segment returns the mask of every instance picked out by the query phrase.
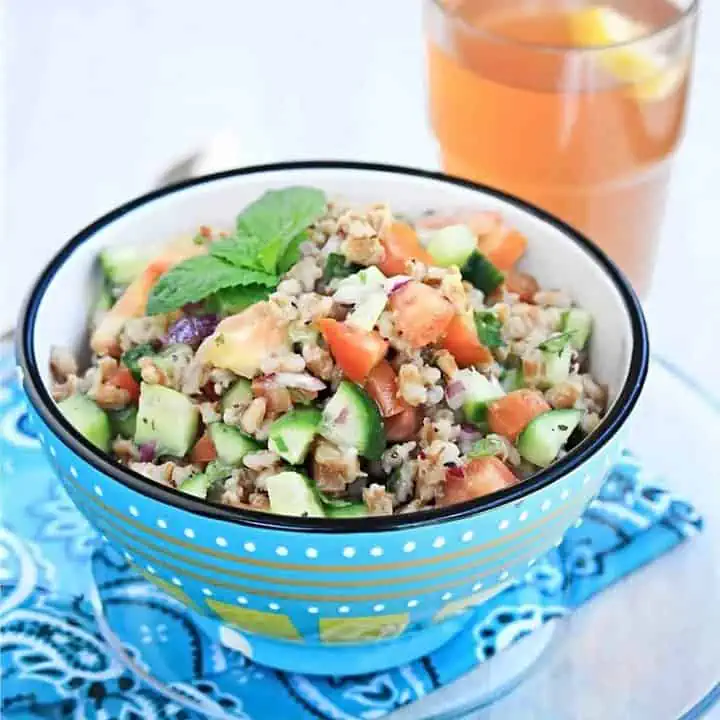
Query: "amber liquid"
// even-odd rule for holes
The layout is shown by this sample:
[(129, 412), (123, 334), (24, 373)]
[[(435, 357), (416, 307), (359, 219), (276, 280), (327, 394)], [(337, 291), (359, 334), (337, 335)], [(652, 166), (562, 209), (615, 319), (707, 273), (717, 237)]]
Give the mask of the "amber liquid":
[[(502, 0), (466, 0), (454, 6), (465, 22), (445, 22), (441, 33), (431, 31), (429, 43), (429, 77), (431, 120), (440, 145), (444, 170), (511, 192), (566, 220), (609, 253), (629, 277), (642, 296), (648, 289), (662, 219), (672, 156), (682, 133), (687, 89), (687, 73), (664, 97), (640, 100), (631, 87), (601, 65), (593, 51), (574, 48), (566, 2)], [(669, 13), (678, 12), (664, 0), (633, 0), (628, 4), (635, 19), (658, 27), (668, 22)]]

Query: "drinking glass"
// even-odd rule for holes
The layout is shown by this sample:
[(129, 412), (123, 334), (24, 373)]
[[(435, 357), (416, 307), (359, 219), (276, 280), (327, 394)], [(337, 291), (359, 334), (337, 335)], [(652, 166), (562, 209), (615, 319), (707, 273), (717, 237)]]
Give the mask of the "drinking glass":
[(673, 158), (683, 133), (697, 14), (697, 0), (614, 0), (611, 4), (597, 5), (577, 0), (426, 0), (430, 114), (445, 171), (505, 190), (550, 211), (586, 234), (621, 266), (641, 296), (647, 292), (656, 253)]

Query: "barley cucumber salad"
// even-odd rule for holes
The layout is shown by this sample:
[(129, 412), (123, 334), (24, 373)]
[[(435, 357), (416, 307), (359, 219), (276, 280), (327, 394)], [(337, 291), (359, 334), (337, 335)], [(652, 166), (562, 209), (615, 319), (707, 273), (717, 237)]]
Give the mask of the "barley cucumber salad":
[(195, 235), (150, 247), (109, 247), (99, 255), (104, 287), (92, 311), (89, 341), (92, 363), (82, 368), (68, 348), (52, 348), (52, 392), (63, 414), (86, 439), (119, 463), (152, 481), (217, 504), (286, 515), (353, 519), (447, 506), (511, 487), (556, 461), (598, 425), (606, 409), (608, 391), (591, 376), (587, 351), (593, 318), (560, 289), (542, 289), (533, 276), (517, 269), (528, 240), (494, 211), (429, 212), (414, 218), (394, 214), (384, 202), (362, 207), (328, 199), (322, 191), (305, 186), (267, 192), (239, 213), (234, 228), (200, 227)]

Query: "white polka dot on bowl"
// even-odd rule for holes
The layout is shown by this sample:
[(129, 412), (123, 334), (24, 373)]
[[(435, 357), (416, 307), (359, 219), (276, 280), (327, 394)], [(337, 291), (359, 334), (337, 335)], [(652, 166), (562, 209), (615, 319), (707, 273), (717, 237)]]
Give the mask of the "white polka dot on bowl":
[(414, 599), (409, 601), (408, 600), (407, 607), (409, 608), (413, 608), (418, 606), (419, 602), (418, 600)]
[(237, 600), (238, 603), (242, 605), (246, 605), (248, 604), (248, 600), (246, 597), (242, 596), (238, 596), (236, 600)]
[(481, 590), (483, 587), (483, 583), (481, 582), (476, 582), (472, 587), (472, 591), (475, 592)]
[(343, 556), (347, 558), (351, 558), (354, 557), (356, 553), (356, 549), (353, 547), (348, 546), (343, 549)]
[(307, 610), (309, 614), (318, 614), (319, 610), (319, 608), (314, 606), (310, 606)]
[(527, 511), (522, 511), (524, 512), (521, 512), (518, 518), (519, 522), (523, 522), (527, 519), (529, 515)]
[(278, 546), (275, 551), (277, 555), (283, 557), (287, 556), (289, 552), (287, 547), (283, 546)]
[(507, 519), (503, 519), (498, 525), (498, 528), (501, 532), (509, 527), (509, 522)]
[(78, 472), (74, 465), (73, 467), (72, 464), (69, 469), (70, 470), (70, 474), (76, 479), (78, 478)]
[(184, 534), (187, 538), (191, 539), (195, 538), (195, 532), (191, 528), (187, 528), (184, 530)]
[(382, 556), (384, 552), (382, 548), (378, 546), (376, 546), (370, 549), (370, 555), (374, 557), (378, 557)]
[(348, 606), (341, 606), (338, 608), (338, 612), (342, 614), (346, 614), (350, 612), (350, 607)]
[(471, 541), (473, 539), (474, 535), (473, 531), (466, 531), (461, 537), (462, 542), (466, 543)]
[(52, 446), (49, 447), (49, 452), (52, 457), (55, 458), (57, 455), (56, 449)]
[(441, 548), (445, 545), (446, 541), (444, 537), (443, 536), (439, 536), (433, 540), (432, 546), (437, 549)]
[(151, 574), (156, 574), (156, 569), (151, 565), (146, 565), (146, 571)]
[(441, 598), (443, 601), (447, 601), (451, 599), (452, 597), (452, 593), (450, 592), (445, 592), (441, 597)]
[(408, 553), (413, 552), (416, 548), (416, 543), (412, 541), (408, 541), (403, 547), (403, 552)]
[(550, 508), (552, 504), (550, 500), (546, 500), (542, 503), (541, 508), (540, 508), (542, 512), (546, 512)]
[(176, 577), (172, 577), (171, 580), (172, 583), (177, 586), (182, 586), (182, 581), (178, 578)]
[(168, 527), (167, 522), (163, 519), (158, 519), (156, 522), (157, 526), (163, 529), (165, 529)]
[(218, 546), (221, 547), (227, 547), (228, 544), (226, 539), (222, 536), (218, 536), (215, 541)]
[(255, 544), (252, 542), (245, 542), (243, 546), (243, 547), (245, 551), (250, 553), (255, 552), (256, 548)]
[(566, 500), (569, 496), (570, 493), (568, 489), (565, 489), (561, 492), (560, 497), (562, 500)]
[(210, 597), (213, 593), (211, 592), (213, 591), (208, 588), (202, 588), (202, 593), (206, 596)]
[(280, 609), (280, 607), (277, 603), (273, 602), (270, 602), (268, 606), (270, 610), (276, 611)]
[(130, 506), (129, 506), (128, 510), (131, 515), (135, 517), (138, 517), (139, 513), (138, 509), (133, 505), (132, 505)]
[(99, 487), (101, 486), (95, 485), (94, 488), (94, 492), (100, 497), (104, 496), (103, 495), (103, 491), (102, 488)]
[(373, 611), (377, 613), (382, 612), (385, 608), (386, 607), (382, 604), (377, 604), (373, 606)]
[(306, 549), (305, 553), (306, 557), (311, 558), (309, 559), (314, 559), (318, 557), (318, 553), (317, 549), (311, 547)]
[(508, 579), (509, 577), (509, 573), (508, 571), (504, 571), (500, 574), (499, 579), (502, 582)]

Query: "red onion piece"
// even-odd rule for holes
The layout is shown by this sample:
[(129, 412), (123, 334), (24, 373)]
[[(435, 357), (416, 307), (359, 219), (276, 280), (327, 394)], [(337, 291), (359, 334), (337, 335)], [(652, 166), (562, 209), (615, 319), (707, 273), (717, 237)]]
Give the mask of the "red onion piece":
[(409, 283), (412, 279), (411, 277), (402, 275), (398, 275), (388, 279), (385, 289), (388, 294), (391, 295)]
[(446, 397), (449, 407), (455, 410), (461, 407), (463, 403), (466, 388), (462, 382), (457, 380), (449, 382), (446, 388)]
[(272, 382), (279, 386), (290, 388), (294, 388), (316, 392), (324, 390), (326, 386), (324, 382), (313, 376), (307, 373), (278, 372), (271, 376)]
[(474, 426), (467, 424), (462, 424), (460, 428), (458, 439), (461, 441), (470, 442), (474, 442), (482, 437), (482, 433)]
[(465, 474), (465, 469), (461, 466), (450, 466), (446, 468), (446, 475), (448, 478), (453, 477), (460, 479), (464, 478)]
[(219, 318), (215, 315), (185, 315), (172, 324), (168, 331), (166, 339), (166, 344), (181, 343), (197, 348), (204, 339), (213, 333), (219, 322)]
[(140, 461), (145, 462), (150, 462), (154, 461), (156, 448), (155, 443), (149, 442), (139, 446), (139, 453)]

